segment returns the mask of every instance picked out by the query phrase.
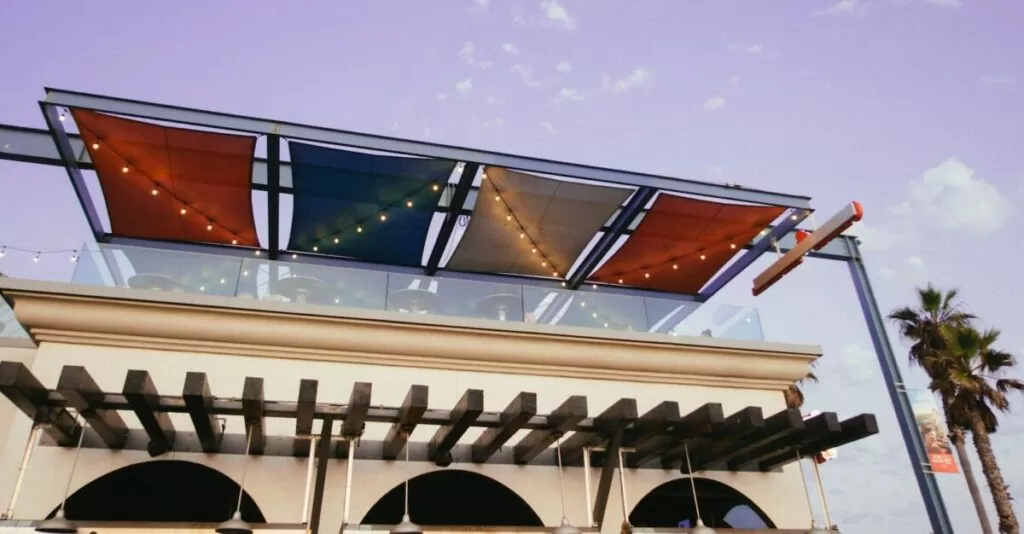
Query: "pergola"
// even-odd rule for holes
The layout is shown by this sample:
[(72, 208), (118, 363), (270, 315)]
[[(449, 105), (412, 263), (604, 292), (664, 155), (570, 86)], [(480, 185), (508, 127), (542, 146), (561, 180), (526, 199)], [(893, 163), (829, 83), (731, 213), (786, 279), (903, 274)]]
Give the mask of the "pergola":
[[(49, 88), (41, 106), (47, 129), (0, 125), (0, 159), (65, 167), (96, 241), (239, 254), (264, 253), (273, 260), (286, 254), (364, 268), (404, 269), (438, 277), (472, 276), (574, 290), (586, 283), (614, 292), (659, 292), (703, 303), (772, 248), (784, 253), (797, 246), (797, 226), (813, 212), (807, 197), (457, 147)], [(847, 263), (934, 532), (952, 532), (913, 414), (856, 239), (842, 234), (806, 256)], [(250, 202), (251, 191), (267, 192), (267, 245), (260, 245)], [(95, 200), (90, 195), (82, 171), (95, 171), (102, 187), (112, 228), (104, 228)], [(291, 195), (296, 208), (286, 246), (279, 231), (282, 195)], [(257, 137), (266, 140), (266, 158), (254, 157)], [(435, 240), (425, 239), (430, 221), (440, 221)], [(452, 240), (458, 224), (467, 225), (460, 241)], [(288, 143), (290, 161), (282, 161), (282, 140)], [(441, 260), (452, 246), (455, 250), (446, 265)], [(375, 232), (376, 240), (359, 240)]]

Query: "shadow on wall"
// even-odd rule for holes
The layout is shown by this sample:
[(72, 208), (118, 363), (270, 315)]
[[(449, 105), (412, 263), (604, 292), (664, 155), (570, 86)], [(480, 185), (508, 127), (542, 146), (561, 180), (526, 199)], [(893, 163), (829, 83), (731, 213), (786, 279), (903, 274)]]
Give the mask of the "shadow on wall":
[[(125, 467), (107, 474), (87, 484), (69, 497), (66, 504), (65, 515), (69, 520), (98, 521), (218, 523), (229, 519), (234, 512), (238, 500), (239, 486), (234, 480), (214, 469), (193, 462), (160, 460), (146, 462)], [(266, 523), (265, 518), (256, 503), (246, 492), (243, 496), (241, 509), (243, 519), (250, 523)], [(47, 517), (52, 518), (56, 512), (56, 507)]]
[[(423, 474), (409, 480), (410, 515), (413, 522), (422, 526), (516, 526), (539, 527), (544, 525), (541, 519), (523, 499), (506, 486), (486, 476), (471, 472), (452, 469)], [(372, 506), (360, 523), (366, 525), (392, 525), (400, 523), (404, 508), (404, 484), (400, 484), (388, 492)]]
[[(776, 528), (761, 509), (742, 493), (722, 483), (710, 479), (694, 478), (702, 520), (708, 526), (714, 528), (759, 529), (772, 529)], [(630, 522), (634, 527), (657, 528), (688, 528), (695, 525), (697, 517), (689, 478), (681, 478), (662, 484), (643, 497), (629, 515)]]

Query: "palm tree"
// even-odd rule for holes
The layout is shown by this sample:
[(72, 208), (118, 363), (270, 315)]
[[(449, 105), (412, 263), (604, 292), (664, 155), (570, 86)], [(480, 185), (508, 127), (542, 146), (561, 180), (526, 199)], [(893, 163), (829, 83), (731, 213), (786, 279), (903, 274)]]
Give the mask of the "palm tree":
[(992, 348), (1001, 334), (997, 329), (989, 329), (981, 332), (969, 326), (947, 326), (942, 329), (948, 345), (948, 355), (944, 364), (948, 366), (947, 378), (933, 381), (932, 388), (950, 399), (949, 415), (955, 423), (969, 428), (991, 492), (999, 520), (999, 530), (1005, 534), (1019, 534), (1020, 528), (1012, 506), (1012, 500), (993, 451), (989, 435), (998, 430), (998, 420), (995, 411), (1009, 412), (1009, 401), (1006, 394), (1012, 391), (1024, 391), (1024, 381), (1005, 377), (1005, 372), (1016, 364), (1011, 354)]
[[(895, 309), (888, 316), (897, 326), (903, 339), (911, 343), (909, 358), (912, 365), (920, 366), (933, 381), (942, 380), (947, 373), (943, 360), (946, 356), (947, 344), (943, 334), (943, 326), (963, 326), (969, 324), (976, 316), (964, 311), (958, 299), (958, 289), (953, 289), (943, 292), (930, 285), (918, 289), (918, 308), (904, 307)], [(946, 417), (949, 439), (955, 449), (984, 534), (992, 534), (991, 526), (980, 489), (977, 483), (965, 445), (965, 435), (969, 424), (959, 424), (951, 417), (950, 408), (951, 399), (940, 391), (940, 399)]]
[[(817, 382), (819, 378), (810, 370), (806, 376), (790, 386), (784, 393), (787, 408), (794, 409), (798, 409), (802, 407), (805, 399), (804, 394), (801, 388), (801, 384), (805, 382)], [(813, 367), (814, 363), (810, 365)]]

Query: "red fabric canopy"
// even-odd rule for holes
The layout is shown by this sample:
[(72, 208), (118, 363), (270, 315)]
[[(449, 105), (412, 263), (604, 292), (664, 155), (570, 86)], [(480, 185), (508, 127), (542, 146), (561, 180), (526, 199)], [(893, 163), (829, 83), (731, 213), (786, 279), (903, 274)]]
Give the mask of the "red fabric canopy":
[(590, 278), (595, 281), (677, 293), (696, 294), (741, 248), (775, 220), (786, 209), (779, 207), (728, 204), (661, 194), (625, 244)]
[(259, 246), (252, 209), (250, 184), (256, 137), (205, 132), (168, 127), (75, 109), (72, 113), (96, 169), (114, 235), (133, 238)]

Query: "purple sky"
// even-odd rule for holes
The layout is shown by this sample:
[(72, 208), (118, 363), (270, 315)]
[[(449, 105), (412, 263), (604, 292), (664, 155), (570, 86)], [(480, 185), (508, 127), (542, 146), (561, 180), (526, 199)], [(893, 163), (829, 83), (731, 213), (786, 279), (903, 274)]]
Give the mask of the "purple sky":
[[(821, 220), (854, 198), (865, 204), (868, 217), (860, 227), (880, 303), (886, 310), (909, 301), (914, 285), (930, 279), (943, 286), (959, 285), (972, 309), (990, 324), (1004, 328), (1005, 349), (1024, 355), (1024, 332), (1020, 331), (1020, 250), (1006, 246), (1020, 239), (1020, 206), (1024, 199), (1024, 107), (1020, 106), (1024, 77), (1023, 3), (1013, 0), (868, 0), (765, 2), (718, 2), (575, 0), (398, 0), (371, 2), (306, 2), (301, 10), (283, 2), (258, 10), (243, 1), (150, 3), (116, 1), (93, 3), (19, 2), (0, 7), (0, 122), (41, 127), (38, 102), (44, 85), (425, 140), (811, 195)], [(759, 306), (769, 339), (821, 343), (827, 351), (809, 401), (813, 408), (879, 414), (883, 435), (845, 450), (824, 471), (833, 510), (845, 532), (924, 532), (928, 525), (889, 407), (845, 265), (810, 261), (757, 300), (749, 296), (749, 283), (759, 264), (714, 300)], [(83, 218), (63, 170), (0, 162), (0, 244), (42, 249), (76, 248), (89, 237)], [(1024, 415), (1009, 415), (996, 442), (1011, 489), (1024, 487), (1024, 458), (1011, 458), (1013, 437), (1024, 437)], [(17, 277), (68, 279), (72, 265), (64, 259), (32, 263), (31, 256), (10, 254), (0, 268)], [(977, 531), (976, 518), (960, 477), (944, 475), (940, 482), (958, 532)]]

